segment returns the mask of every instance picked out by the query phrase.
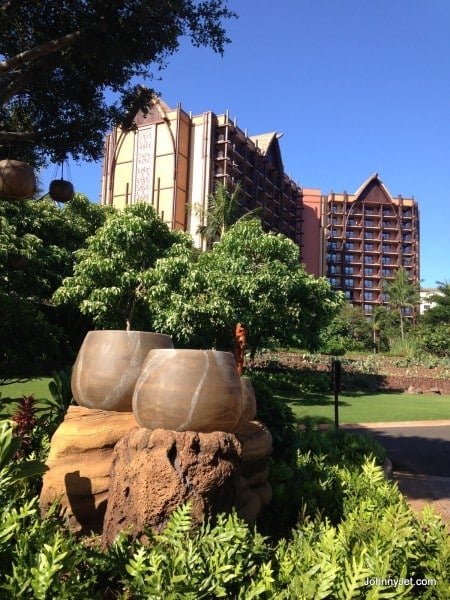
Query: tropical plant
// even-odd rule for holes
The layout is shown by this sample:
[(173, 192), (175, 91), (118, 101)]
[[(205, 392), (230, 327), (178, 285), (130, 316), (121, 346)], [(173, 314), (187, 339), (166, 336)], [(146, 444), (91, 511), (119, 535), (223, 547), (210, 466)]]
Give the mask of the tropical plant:
[(0, 333), (0, 377), (38, 374), (46, 363), (49, 369), (67, 361), (79, 333), (83, 329), (79, 313), (73, 310), (56, 309), (51, 302), (52, 293), (61, 285), (63, 278), (72, 274), (73, 262), (73, 252), (84, 244), (85, 239), (103, 223), (109, 210), (93, 204), (82, 194), (75, 194), (71, 202), (61, 208), (49, 199), (14, 202), (0, 201), (0, 314), (2, 325)]
[(192, 0), (149, 2), (145, 0), (105, 0), (78, 0), (56, 3), (52, 0), (23, 0), (19, 3), (5, 0), (0, 4), (0, 158), (8, 158), (12, 155), (35, 164), (44, 164), (48, 158), (60, 163), (69, 153), (76, 158), (98, 159), (102, 155), (104, 135), (114, 121), (130, 129), (139, 109), (146, 110), (153, 95), (152, 90), (130, 84), (133, 77), (141, 76), (150, 78), (164, 66), (168, 57), (179, 49), (180, 38), (187, 36), (195, 46), (208, 46), (221, 53), (228, 41), (221, 21), (234, 15), (225, 6), (226, 2), (215, 0), (198, 1)]
[(147, 271), (144, 279), (145, 293), (156, 329), (171, 334), (178, 343), (200, 347), (212, 347), (228, 350), (233, 346), (235, 323), (242, 322), (248, 327), (248, 347), (252, 359), (258, 348), (271, 346), (276, 343), (296, 344), (311, 348), (318, 345), (320, 333), (340, 307), (342, 296), (333, 292), (325, 278), (316, 279), (305, 272), (299, 261), (298, 248), (291, 240), (279, 234), (265, 233), (258, 219), (237, 221), (211, 250), (200, 255), (196, 262), (186, 251), (172, 252), (171, 256), (157, 261), (154, 269)]
[(384, 292), (388, 297), (388, 304), (391, 310), (396, 311), (399, 317), (401, 339), (404, 340), (405, 335), (404, 330), (404, 319), (405, 309), (412, 309), (418, 306), (419, 302), (419, 284), (409, 278), (407, 270), (402, 266), (397, 271), (393, 280), (383, 280), (383, 288)]
[(209, 196), (208, 205), (206, 209), (197, 204), (193, 207), (195, 212), (202, 222), (197, 231), (206, 242), (209, 248), (215, 242), (219, 242), (221, 238), (230, 228), (235, 223), (241, 219), (245, 219), (254, 218), (260, 210), (257, 209), (244, 212), (239, 202), (242, 191), (239, 182), (234, 188), (231, 193), (223, 183), (219, 182), (216, 187), (214, 193)]
[(149, 204), (140, 203), (126, 207), (123, 211), (111, 213), (102, 227), (87, 240), (86, 247), (76, 251), (73, 275), (65, 279), (59, 289), (54, 293), (53, 300), (58, 304), (71, 304), (77, 306), (83, 314), (91, 315), (97, 328), (131, 329), (132, 320), (144, 329), (148, 329), (151, 324), (148, 306), (143, 300), (143, 274), (154, 265), (155, 261), (169, 252), (171, 246), (176, 242), (182, 245), (193, 246), (190, 237), (178, 231), (171, 231)]

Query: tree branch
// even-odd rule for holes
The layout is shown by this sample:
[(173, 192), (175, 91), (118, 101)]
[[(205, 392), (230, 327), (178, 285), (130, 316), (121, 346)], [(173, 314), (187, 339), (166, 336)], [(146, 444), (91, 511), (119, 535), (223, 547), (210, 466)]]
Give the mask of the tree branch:
[(31, 131), (22, 132), (0, 131), (0, 140), (7, 141), (16, 142), (27, 141), (31, 139), (35, 139), (43, 135), (36, 132), (29, 132)]
[(9, 72), (20, 67), (26, 63), (32, 62), (44, 56), (55, 53), (68, 46), (76, 44), (85, 34), (89, 32), (104, 33), (108, 27), (105, 21), (95, 25), (87, 29), (74, 31), (64, 36), (27, 50), (0, 62), (0, 74)]

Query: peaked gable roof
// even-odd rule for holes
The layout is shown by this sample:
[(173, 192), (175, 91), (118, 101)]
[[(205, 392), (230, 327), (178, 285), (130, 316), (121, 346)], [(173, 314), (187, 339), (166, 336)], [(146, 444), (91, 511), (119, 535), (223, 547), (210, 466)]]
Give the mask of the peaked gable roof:
[(358, 189), (355, 193), (354, 197), (354, 201), (367, 201), (372, 203), (389, 204), (393, 202), (392, 196), (378, 176), (377, 172), (368, 178)]
[(276, 132), (270, 132), (254, 136), (250, 136), (250, 140), (258, 147), (262, 154), (273, 166), (281, 172), (285, 171), (284, 170), (283, 164), (281, 156), (281, 152), (278, 140), (281, 135)]

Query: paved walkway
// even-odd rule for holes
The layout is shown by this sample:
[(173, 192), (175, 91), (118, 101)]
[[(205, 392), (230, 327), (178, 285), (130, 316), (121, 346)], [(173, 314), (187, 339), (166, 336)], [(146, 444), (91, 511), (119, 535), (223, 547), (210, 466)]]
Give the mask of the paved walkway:
[[(406, 497), (413, 510), (419, 514), (425, 505), (431, 505), (442, 517), (443, 521), (450, 525), (450, 477), (437, 476), (417, 473), (412, 469), (406, 471), (405, 469), (397, 470), (394, 464), (393, 480), (397, 482), (400, 490)], [(404, 428), (407, 430), (419, 427), (450, 427), (450, 420), (446, 421), (420, 421), (397, 422), (345, 424), (341, 425), (341, 429), (364, 430), (380, 430)], [(436, 461), (439, 461), (440, 457), (436, 456)]]

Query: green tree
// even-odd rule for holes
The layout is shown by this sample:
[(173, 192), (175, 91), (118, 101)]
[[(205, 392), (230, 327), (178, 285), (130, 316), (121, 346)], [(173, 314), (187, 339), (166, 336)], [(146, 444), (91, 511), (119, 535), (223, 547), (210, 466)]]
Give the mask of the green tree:
[(440, 356), (450, 356), (450, 282), (446, 281), (442, 282), (437, 282), (438, 288), (437, 293), (430, 297), (429, 301), (436, 304), (422, 314), (419, 320), (419, 324), (416, 332), (420, 347), (427, 352)]
[(197, 231), (207, 243), (210, 248), (212, 243), (220, 241), (223, 234), (227, 232), (234, 223), (241, 219), (245, 219), (254, 218), (259, 211), (258, 209), (250, 211), (244, 212), (239, 202), (242, 191), (239, 183), (236, 185), (231, 193), (224, 184), (219, 182), (213, 194), (209, 195), (208, 208), (204, 209), (198, 205), (193, 206), (195, 211), (202, 221), (203, 224), (199, 226)]
[[(56, 2), (52, 0), (2, 0), (0, 6), (0, 159), (12, 157), (43, 165), (48, 158), (58, 163), (69, 154), (76, 158), (98, 159), (102, 155), (104, 135), (113, 121), (131, 129), (138, 110), (147, 108), (154, 91), (130, 83), (135, 76), (151, 78), (164, 66), (168, 57), (177, 51), (182, 37), (189, 37), (195, 46), (209, 46), (221, 54), (228, 40), (221, 22), (234, 14), (226, 8), (226, 0), (150, 0), (76, 0)], [(114, 92), (110, 102), (105, 95), (106, 91)]]
[(178, 343), (199, 347), (211, 347), (230, 350), (233, 344), (235, 323), (242, 322), (249, 328), (248, 347), (253, 357), (258, 348), (279, 344), (293, 343), (312, 349), (318, 346), (320, 333), (333, 317), (342, 302), (341, 295), (333, 293), (325, 278), (316, 279), (306, 273), (300, 264), (298, 247), (290, 240), (279, 234), (265, 233), (258, 219), (237, 221), (210, 251), (201, 254), (196, 262), (186, 248), (173, 248), (171, 256), (157, 261), (154, 269), (147, 272), (144, 281), (146, 297), (153, 315), (153, 321), (157, 330), (170, 333)]
[(373, 337), (371, 325), (359, 307), (353, 305), (349, 302), (345, 302), (338, 313), (323, 333), (321, 337), (321, 348), (323, 352), (333, 354), (339, 354), (345, 351), (365, 351), (373, 348)]
[(421, 322), (431, 325), (450, 324), (450, 282), (446, 281), (442, 282), (437, 282), (437, 292), (427, 299), (435, 305), (425, 311), (421, 318)]
[(187, 235), (177, 231), (172, 231), (161, 220), (151, 205), (140, 203), (126, 207), (123, 211), (116, 211), (109, 215), (103, 226), (87, 240), (86, 247), (78, 249), (75, 253), (75, 264), (72, 276), (66, 278), (60, 288), (54, 293), (53, 300), (58, 304), (74, 304), (85, 314), (92, 316), (95, 325), (100, 328), (122, 328), (131, 329), (132, 320), (138, 323), (140, 328), (146, 329), (151, 325), (146, 303), (142, 301), (142, 278), (146, 270), (153, 266), (156, 260), (164, 256), (175, 242), (192, 246), (192, 241)]
[(403, 341), (405, 336), (404, 331), (404, 315), (406, 309), (412, 309), (418, 306), (419, 302), (419, 284), (409, 279), (408, 274), (405, 268), (400, 267), (397, 271), (393, 280), (383, 280), (383, 287), (384, 292), (388, 297), (388, 302), (390, 309), (397, 312), (399, 317), (400, 331), (401, 340)]
[(99, 206), (90, 203), (86, 197), (76, 193), (74, 199), (61, 209), (51, 200), (16, 202), (0, 201), (0, 315), (2, 326), (0, 333), (0, 347), (1, 377), (24, 373), (24, 369), (33, 369), (47, 359), (59, 360), (70, 347), (69, 339), (77, 339), (80, 326), (78, 314), (71, 311), (57, 310), (51, 303), (52, 294), (61, 284), (63, 279), (72, 273), (73, 263), (72, 252), (84, 244), (85, 239), (90, 235), (104, 222), (107, 212)]

